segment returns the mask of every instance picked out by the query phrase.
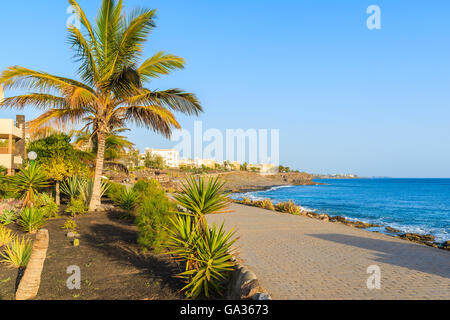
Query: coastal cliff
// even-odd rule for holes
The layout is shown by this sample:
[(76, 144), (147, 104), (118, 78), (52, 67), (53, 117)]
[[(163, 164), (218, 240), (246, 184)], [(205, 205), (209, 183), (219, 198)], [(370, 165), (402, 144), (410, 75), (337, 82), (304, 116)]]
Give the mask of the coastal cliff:
[(239, 172), (233, 172), (223, 173), (219, 175), (226, 181), (225, 187), (227, 192), (245, 192), (263, 190), (276, 186), (295, 185), (316, 185), (321, 184), (313, 181), (313, 176), (307, 173), (300, 172), (280, 173), (269, 175), (263, 175), (258, 173), (246, 172), (243, 171)]

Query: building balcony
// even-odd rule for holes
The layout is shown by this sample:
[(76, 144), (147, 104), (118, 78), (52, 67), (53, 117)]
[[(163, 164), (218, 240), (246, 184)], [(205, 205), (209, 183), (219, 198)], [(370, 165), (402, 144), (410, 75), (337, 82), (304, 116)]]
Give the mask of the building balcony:
[(13, 139), (21, 139), (22, 137), (22, 132), (21, 128), (17, 127), (15, 124), (14, 120), (10, 119), (0, 119), (0, 139), (8, 139), (10, 135), (11, 135)]

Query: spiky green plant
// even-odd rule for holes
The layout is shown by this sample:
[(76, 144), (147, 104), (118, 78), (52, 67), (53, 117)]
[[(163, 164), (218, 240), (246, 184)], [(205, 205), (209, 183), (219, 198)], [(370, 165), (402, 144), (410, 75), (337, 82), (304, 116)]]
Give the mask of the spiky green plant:
[(25, 231), (29, 233), (34, 233), (36, 232), (47, 223), (47, 219), (41, 209), (35, 208), (25, 208), (21, 213), (18, 220), (18, 225)]
[(204, 229), (206, 228), (206, 224), (204, 216), (208, 214), (214, 214), (227, 212), (227, 209), (232, 201), (229, 197), (229, 193), (225, 193), (223, 189), (224, 189), (225, 182), (221, 181), (218, 177), (214, 178), (210, 178), (206, 181), (204, 176), (198, 178), (191, 176), (186, 178), (186, 182), (182, 184), (181, 192), (174, 195), (177, 204), (182, 206), (189, 212), (199, 217), (199, 225)]
[(1, 225), (0, 226), (0, 247), (9, 243), (15, 236), (11, 230)]
[(17, 218), (17, 213), (13, 210), (4, 210), (2, 214), (0, 214), (0, 224), (4, 225), (8, 225), (14, 222)]
[(14, 237), (5, 247), (3, 252), (0, 253), (1, 258), (0, 262), (10, 265), (11, 267), (20, 268), (26, 267), (29, 261), (31, 255), (32, 249), (32, 241), (23, 237), (19, 238), (20, 237)]
[[(84, 178), (79, 180), (79, 195), (82, 200), (88, 205), (90, 202), (94, 189), (94, 180), (90, 179), (84, 179)], [(100, 197), (104, 197), (103, 196), (107, 191), (109, 187), (109, 183), (106, 181), (102, 180), (101, 182), (100, 189)]]
[(126, 214), (121, 218), (125, 218), (130, 217), (138, 205), (138, 201), (140, 200), (140, 194), (131, 188), (128, 188), (120, 195), (118, 203), (118, 206), (122, 209), (126, 211)]
[(75, 53), (75, 60), (81, 64), (78, 71), (80, 80), (70, 79), (18, 66), (9, 67), (0, 76), (0, 83), (7, 89), (22, 89), (31, 93), (6, 98), (0, 103), (0, 107), (22, 109), (27, 105), (32, 105), (45, 112), (30, 124), (30, 129), (48, 126), (60, 126), (75, 124), (82, 121), (96, 133), (97, 149), (93, 191), (89, 206), (90, 211), (94, 211), (101, 203), (101, 180), (104, 164), (106, 137), (111, 130), (133, 124), (148, 128), (169, 137), (173, 129), (181, 128), (172, 111), (196, 116), (203, 110), (196, 96), (179, 89), (171, 89), (159, 91), (146, 88), (145, 83), (184, 67), (185, 60), (177, 56), (160, 52), (140, 63), (146, 41), (155, 26), (154, 20), (157, 10), (139, 9), (126, 16), (122, 0), (103, 0), (94, 25), (89, 22), (85, 13), (75, 0), (68, 0), (80, 19), (83, 30), (69, 25), (69, 41)]
[(45, 175), (42, 171), (40, 167), (36, 162), (31, 162), (26, 168), (20, 169), (20, 173), (17, 174), (8, 178), (9, 184), (14, 192), (16, 192), (21, 195), (24, 202), (23, 207), (29, 207), (33, 205), (35, 201), (35, 198), (39, 191), (49, 186), (50, 185), (49, 181)]
[(204, 232), (195, 227), (197, 217), (181, 216), (173, 220), (174, 228), (168, 246), (171, 254), (175, 255), (179, 259), (185, 262), (186, 270), (177, 276), (188, 282), (183, 289), (189, 298), (196, 298), (202, 293), (209, 298), (212, 292), (222, 295), (224, 281), (228, 272), (232, 271), (235, 264), (232, 260), (232, 253), (231, 247), (236, 240), (232, 238), (234, 234), (233, 230), (225, 232), (222, 224), (219, 229), (214, 223), (211, 229), (207, 228)]
[(61, 182), (60, 187), (61, 193), (69, 198), (75, 198), (79, 196), (80, 194), (80, 182), (81, 178), (75, 175)]

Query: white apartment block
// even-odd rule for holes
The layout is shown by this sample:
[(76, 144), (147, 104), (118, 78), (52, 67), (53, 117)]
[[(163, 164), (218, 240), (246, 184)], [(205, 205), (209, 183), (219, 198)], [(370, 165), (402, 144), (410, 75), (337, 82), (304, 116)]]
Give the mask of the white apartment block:
[(180, 152), (175, 149), (154, 149), (146, 148), (145, 150), (146, 154), (149, 153), (153, 155), (161, 156), (162, 157), (164, 161), (166, 166), (173, 168), (178, 168), (179, 166), (179, 153)]
[(7, 169), (9, 175), (13, 174), (23, 163), (25, 159), (25, 116), (18, 115), (15, 122), (13, 119), (0, 119), (0, 165)]

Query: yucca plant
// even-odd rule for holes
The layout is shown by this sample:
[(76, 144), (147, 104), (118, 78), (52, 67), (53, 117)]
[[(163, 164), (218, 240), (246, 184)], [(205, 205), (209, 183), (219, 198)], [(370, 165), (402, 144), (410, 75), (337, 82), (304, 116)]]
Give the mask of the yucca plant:
[(126, 218), (131, 216), (134, 210), (137, 208), (140, 197), (139, 193), (132, 189), (133, 188), (128, 188), (120, 195), (118, 205), (120, 208), (126, 211), (126, 214), (121, 218)]
[(14, 222), (17, 218), (17, 213), (13, 210), (4, 210), (2, 214), (0, 214), (0, 224), (4, 225), (8, 225)]
[(63, 181), (60, 186), (61, 193), (69, 198), (75, 198), (79, 196), (80, 194), (80, 184), (81, 178), (77, 176), (73, 176)]
[[(93, 195), (94, 185), (94, 180), (90, 179), (80, 179), (79, 184), (79, 190), (80, 198), (87, 204), (89, 204), (92, 196)], [(104, 197), (103, 196), (107, 191), (109, 187), (109, 183), (103, 180), (101, 181), (100, 190), (100, 197)]]
[(209, 298), (212, 292), (219, 294), (223, 294), (223, 284), (228, 272), (232, 271), (235, 264), (232, 260), (232, 253), (231, 246), (237, 241), (232, 238), (234, 234), (233, 230), (225, 233), (223, 223), (219, 228), (214, 224), (211, 229), (207, 228), (203, 231), (196, 227), (198, 217), (194, 217), (179, 215), (177, 219), (173, 219), (174, 230), (171, 231), (171, 235), (168, 247), (170, 251), (169, 253), (174, 255), (179, 259), (185, 262), (185, 271), (177, 276), (187, 281), (187, 285), (183, 288), (188, 298), (196, 298), (202, 293)]
[(210, 214), (224, 213), (231, 203), (231, 199), (229, 197), (229, 193), (225, 193), (223, 189), (226, 182), (220, 181), (218, 177), (214, 178), (209, 178), (207, 182), (204, 176), (198, 178), (191, 176), (186, 178), (186, 182), (182, 184), (181, 192), (174, 195), (177, 204), (182, 206), (189, 212), (195, 215), (200, 219), (198, 221), (202, 229), (206, 229), (205, 215)]
[(49, 181), (37, 163), (33, 162), (23, 169), (20, 169), (20, 173), (10, 177), (8, 177), (8, 181), (13, 191), (19, 193), (24, 201), (23, 206), (28, 208), (34, 204), (37, 193), (50, 185)]
[(169, 236), (169, 240), (166, 247), (170, 250), (168, 254), (174, 254), (177, 260), (185, 263), (185, 271), (191, 270), (197, 267), (197, 262), (195, 258), (195, 245), (201, 234), (197, 228), (196, 217), (185, 214), (179, 214), (174, 218), (169, 220), (173, 228), (168, 228)]
[(14, 237), (5, 247), (3, 252), (0, 253), (1, 260), (0, 261), (2, 263), (8, 264), (12, 267), (21, 268), (25, 267), (28, 263), (31, 255), (32, 249), (32, 244), (31, 240), (23, 238)]
[(30, 233), (34, 233), (36, 232), (47, 223), (47, 219), (41, 209), (35, 208), (25, 208), (20, 215), (19, 219), (18, 220), (18, 225), (25, 231)]
[(15, 236), (11, 230), (1, 225), (0, 226), (0, 247), (9, 243)]

